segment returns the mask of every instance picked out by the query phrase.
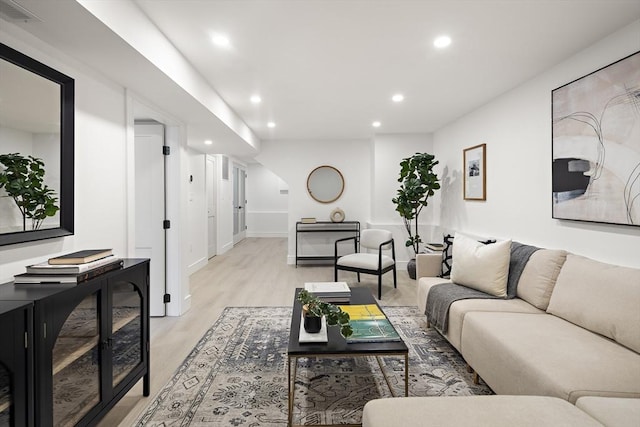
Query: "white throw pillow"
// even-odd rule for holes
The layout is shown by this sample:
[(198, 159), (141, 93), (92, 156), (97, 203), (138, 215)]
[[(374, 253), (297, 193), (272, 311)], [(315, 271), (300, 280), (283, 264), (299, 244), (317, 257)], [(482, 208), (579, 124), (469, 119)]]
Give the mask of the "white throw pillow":
[(454, 262), (451, 274), (451, 279), (454, 283), (465, 286), (499, 297), (507, 297), (507, 283), (509, 268), (511, 244), (511, 240), (501, 241), (491, 244), (484, 244), (460, 234), (456, 233), (454, 238), (453, 253)]

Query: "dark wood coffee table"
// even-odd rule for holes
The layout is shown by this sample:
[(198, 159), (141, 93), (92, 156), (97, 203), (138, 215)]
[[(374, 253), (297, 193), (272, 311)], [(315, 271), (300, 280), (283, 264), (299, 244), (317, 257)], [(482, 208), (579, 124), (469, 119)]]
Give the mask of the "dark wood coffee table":
[[(345, 339), (341, 334), (338, 327), (328, 327), (328, 343), (299, 343), (299, 333), (301, 325), (302, 307), (296, 296), (303, 288), (296, 288), (295, 293), (290, 331), (290, 338), (287, 352), (288, 360), (288, 425), (292, 427), (294, 393), (297, 364), (298, 358), (319, 357), (343, 357), (376, 356), (382, 372), (393, 396), (393, 391), (380, 363), (379, 356), (403, 356), (405, 369), (405, 396), (408, 396), (408, 349), (403, 341), (360, 343), (347, 343)], [(351, 297), (350, 304), (378, 304), (371, 293), (367, 288), (353, 287), (351, 291)]]

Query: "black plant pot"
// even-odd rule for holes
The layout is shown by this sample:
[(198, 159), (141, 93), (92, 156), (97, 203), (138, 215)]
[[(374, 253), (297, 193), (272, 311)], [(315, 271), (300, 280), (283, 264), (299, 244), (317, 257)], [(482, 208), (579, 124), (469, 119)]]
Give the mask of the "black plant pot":
[(317, 316), (305, 315), (304, 318), (304, 328), (306, 332), (311, 333), (317, 333), (321, 330), (322, 322), (322, 318)]
[(410, 278), (414, 280), (416, 279), (416, 260), (414, 259), (410, 259), (407, 265), (407, 270)]

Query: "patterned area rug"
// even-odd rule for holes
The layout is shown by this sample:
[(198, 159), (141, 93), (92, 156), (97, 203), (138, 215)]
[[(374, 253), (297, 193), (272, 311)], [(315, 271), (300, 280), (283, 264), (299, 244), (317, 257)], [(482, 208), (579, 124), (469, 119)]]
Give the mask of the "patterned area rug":
[[(291, 307), (229, 307), (203, 337), (164, 387), (136, 421), (136, 426), (230, 426), (255, 427), (286, 426), (288, 413), (287, 362), (286, 351), (288, 343)], [(298, 363), (294, 403), (293, 424), (361, 424), (362, 408), (367, 401), (382, 397), (392, 397), (389, 387), (393, 388), (393, 395), (404, 396), (404, 359), (400, 357), (382, 357), (380, 361), (389, 381), (388, 385), (374, 356), (350, 358), (301, 358)], [(434, 330), (426, 328), (426, 317), (414, 307), (382, 307), (409, 348), (409, 396), (449, 396), (491, 394), (491, 390), (483, 385), (474, 385), (461, 356)]]

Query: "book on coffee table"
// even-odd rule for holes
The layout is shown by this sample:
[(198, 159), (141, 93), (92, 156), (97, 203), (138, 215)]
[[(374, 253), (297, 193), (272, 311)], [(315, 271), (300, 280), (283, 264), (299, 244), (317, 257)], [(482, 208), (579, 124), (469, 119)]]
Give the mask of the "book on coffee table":
[(348, 343), (367, 343), (378, 342), (401, 341), (401, 339), (399, 335), (388, 319), (359, 320), (349, 321), (354, 333), (346, 339)]
[(349, 314), (351, 321), (358, 320), (365, 320), (386, 319), (385, 315), (378, 306), (377, 304), (359, 304), (354, 305), (339, 305), (339, 308), (343, 311)]
[(308, 282), (304, 284), (304, 289), (313, 294), (323, 301), (331, 303), (350, 302), (351, 291), (346, 282)]

